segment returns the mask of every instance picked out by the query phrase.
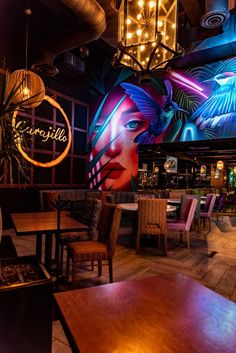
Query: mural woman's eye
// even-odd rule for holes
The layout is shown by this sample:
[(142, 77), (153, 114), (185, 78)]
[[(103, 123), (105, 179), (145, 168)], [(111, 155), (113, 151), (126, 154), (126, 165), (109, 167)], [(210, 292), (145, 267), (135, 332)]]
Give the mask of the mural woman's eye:
[(101, 129), (102, 125), (98, 124), (96, 124), (94, 128), (94, 132), (97, 132)]
[(139, 120), (132, 120), (128, 122), (124, 125), (128, 130), (132, 131), (135, 131), (142, 127), (143, 123), (143, 121)]

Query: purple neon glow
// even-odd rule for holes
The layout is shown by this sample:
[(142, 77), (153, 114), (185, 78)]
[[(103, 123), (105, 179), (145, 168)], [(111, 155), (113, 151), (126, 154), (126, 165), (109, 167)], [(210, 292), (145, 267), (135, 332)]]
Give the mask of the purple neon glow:
[(192, 89), (192, 91), (194, 91), (201, 95), (202, 96), (207, 99), (209, 97), (203, 93), (203, 88), (185, 77), (175, 72), (171, 72), (171, 76), (173, 77), (173, 81), (174, 81), (184, 86)]

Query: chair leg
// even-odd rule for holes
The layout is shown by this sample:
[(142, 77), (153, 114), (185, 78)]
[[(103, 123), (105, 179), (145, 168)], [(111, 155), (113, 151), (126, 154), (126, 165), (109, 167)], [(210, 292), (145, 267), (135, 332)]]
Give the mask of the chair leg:
[(59, 268), (59, 273), (62, 274), (63, 270), (63, 262), (64, 250), (64, 246), (62, 242), (60, 245), (61, 249), (60, 250), (60, 256), (59, 265), (60, 263)]
[(188, 231), (185, 233), (186, 235), (187, 247), (190, 248), (190, 232)]
[(102, 274), (102, 261), (100, 260), (98, 260), (98, 276), (101, 276)]
[(69, 253), (67, 250), (67, 254), (66, 267), (66, 280), (69, 281), (69, 273), (70, 259)]
[(77, 262), (72, 261), (72, 285), (74, 286), (76, 283), (76, 278), (77, 266)]
[(197, 230), (199, 234), (201, 231), (201, 222), (199, 218), (197, 220), (197, 228), (199, 230)]
[(163, 236), (162, 234), (163, 240), (163, 246), (164, 256), (167, 256), (167, 236), (165, 233)]
[(112, 259), (110, 259), (108, 260), (109, 270), (109, 279), (110, 283), (113, 283), (113, 266)]
[(209, 224), (209, 228), (208, 233), (210, 232), (212, 228), (211, 227), (211, 220), (209, 216), (208, 220)]
[(139, 254), (140, 244), (140, 234), (138, 231), (136, 239), (136, 254)]

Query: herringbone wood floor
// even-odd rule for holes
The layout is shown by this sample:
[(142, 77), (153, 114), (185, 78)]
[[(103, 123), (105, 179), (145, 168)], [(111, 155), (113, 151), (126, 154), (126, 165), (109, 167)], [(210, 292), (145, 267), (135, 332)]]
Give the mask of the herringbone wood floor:
[[(157, 249), (153, 247), (145, 247), (141, 254), (137, 256), (133, 247), (130, 246), (131, 232), (131, 227), (121, 227), (119, 241), (114, 259), (114, 281), (120, 281), (135, 278), (148, 277), (160, 274), (175, 272), (180, 272), (195, 279), (215, 291), (236, 302), (236, 218), (233, 219), (235, 227), (232, 226), (228, 217), (226, 217), (217, 225), (213, 219), (212, 230), (207, 236), (207, 240), (203, 240), (204, 234), (200, 234), (195, 231), (192, 232), (191, 242), (192, 248), (180, 247), (179, 240), (176, 234), (169, 234), (168, 245), (168, 257), (158, 255)], [(108, 283), (108, 275), (107, 266), (103, 266), (103, 276), (98, 277), (96, 272), (88, 271), (88, 268), (82, 269), (78, 272), (78, 279), (77, 286), (78, 288), (98, 285)], [(53, 320), (52, 353), (73, 353), (67, 340), (59, 320)], [(4, 232), (11, 235), (19, 256), (30, 255), (35, 254), (35, 236), (16, 237), (14, 230), (8, 230)], [(71, 289), (71, 283), (61, 283), (59, 290), (66, 290)]]
[[(174, 272), (181, 272), (195, 279), (215, 291), (236, 302), (236, 227), (232, 226), (229, 217), (224, 217), (217, 225), (213, 218), (212, 227), (212, 231), (205, 236), (206, 230), (198, 234), (194, 229), (191, 234), (191, 249), (187, 249), (185, 243), (180, 246), (178, 235), (173, 233), (168, 235), (168, 257), (163, 257), (160, 251), (152, 244), (146, 244), (140, 255), (136, 255), (134, 248), (130, 246), (131, 229), (127, 223), (125, 227), (120, 227), (120, 235), (114, 259), (114, 281), (120, 281), (129, 279), (145, 277)], [(78, 271), (78, 288), (91, 286), (108, 283), (108, 270), (107, 266), (103, 266), (103, 276), (97, 277), (96, 267), (94, 272), (90, 271), (88, 267), (82, 268)], [(30, 255), (35, 253), (34, 237), (15, 237), (13, 230), (11, 234), (19, 255)], [(60, 290), (64, 290), (71, 289), (71, 283), (65, 283), (60, 285)]]

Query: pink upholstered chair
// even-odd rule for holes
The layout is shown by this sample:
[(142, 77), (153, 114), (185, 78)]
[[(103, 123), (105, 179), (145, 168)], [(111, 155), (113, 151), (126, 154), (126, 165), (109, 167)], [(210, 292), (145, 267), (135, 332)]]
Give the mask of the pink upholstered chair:
[(201, 220), (203, 220), (205, 222), (207, 220), (209, 224), (209, 233), (211, 230), (211, 217), (212, 213), (215, 203), (216, 199), (216, 195), (214, 194), (207, 194), (206, 201), (206, 203), (204, 209), (200, 211), (199, 215)]
[(167, 231), (171, 231), (180, 232), (180, 240), (182, 241), (183, 234), (185, 234), (187, 243), (187, 247), (190, 248), (190, 230), (193, 220), (195, 212), (197, 205), (197, 199), (185, 197), (181, 205), (180, 214), (180, 218), (178, 219), (173, 219), (167, 220)]

